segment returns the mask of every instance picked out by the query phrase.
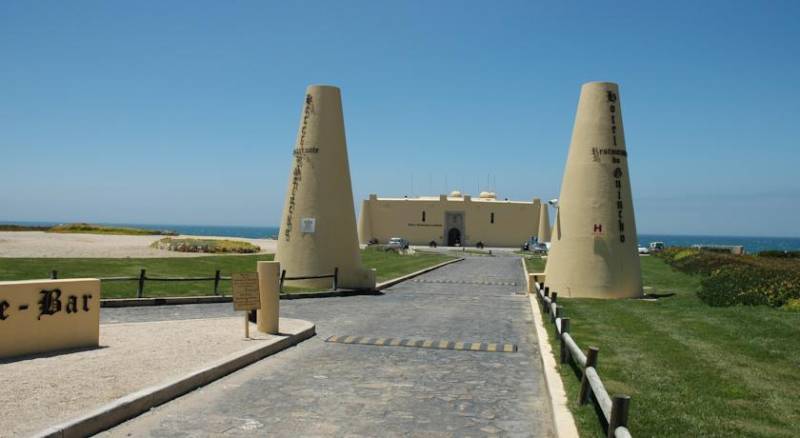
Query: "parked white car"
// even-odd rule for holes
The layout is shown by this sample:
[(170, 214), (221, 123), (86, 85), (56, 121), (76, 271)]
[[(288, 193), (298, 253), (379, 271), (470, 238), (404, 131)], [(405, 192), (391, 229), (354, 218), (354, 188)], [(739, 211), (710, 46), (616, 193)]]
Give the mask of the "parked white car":
[(638, 248), (638, 253), (641, 254), (650, 254), (650, 250), (648, 247), (640, 246)]
[(394, 249), (401, 250), (409, 248), (409, 243), (406, 239), (398, 237), (394, 237), (389, 239), (387, 246), (387, 249)]
[(657, 242), (650, 242), (649, 247), (650, 252), (659, 252), (665, 249), (665, 243), (660, 241), (655, 241)]

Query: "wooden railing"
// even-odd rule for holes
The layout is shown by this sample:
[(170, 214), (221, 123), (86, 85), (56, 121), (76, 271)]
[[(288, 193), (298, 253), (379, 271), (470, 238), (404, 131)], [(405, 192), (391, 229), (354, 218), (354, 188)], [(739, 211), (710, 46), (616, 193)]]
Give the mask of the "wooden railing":
[[(146, 269), (141, 269), (138, 276), (120, 277), (99, 277), (100, 282), (113, 282), (134, 281), (138, 282), (137, 287), (136, 298), (144, 298), (145, 281), (166, 282), (213, 281), (213, 291), (214, 295), (219, 295), (219, 288), (221, 281), (228, 281), (232, 278), (228, 276), (222, 276), (220, 270), (216, 270), (214, 276), (204, 277), (150, 277), (146, 275)], [(336, 291), (338, 288), (338, 266), (332, 274), (327, 275), (286, 277), (286, 270), (282, 270), (280, 281), (280, 292), (283, 293), (284, 280), (296, 280), (311, 279), (332, 278), (332, 290)], [(58, 270), (51, 270), (50, 279), (58, 279)]]
[(338, 289), (338, 266), (334, 270), (333, 274), (326, 275), (306, 276), (302, 276), (286, 277), (286, 270), (282, 270), (280, 279), (279, 292), (283, 293), (284, 280), (297, 280), (314, 279), (318, 279), (331, 278), (333, 283), (332, 286), (332, 290), (335, 291)]
[(571, 360), (582, 372), (578, 403), (584, 405), (593, 399), (601, 411), (607, 425), (607, 438), (620, 438), (631, 437), (631, 432), (627, 429), (630, 397), (626, 395), (617, 395), (610, 397), (602, 382), (597, 370), (598, 347), (590, 347), (585, 354), (570, 334), (570, 319), (564, 316), (563, 306), (558, 304), (556, 291), (551, 293), (544, 283), (535, 282), (536, 294), (542, 311), (545, 315), (549, 315), (550, 321), (554, 326), (560, 346), (560, 362), (565, 365)]
[[(144, 298), (144, 289), (146, 281), (167, 282), (203, 281), (213, 281), (213, 291), (214, 295), (219, 295), (219, 290), (220, 282), (224, 280), (229, 280), (232, 278), (227, 276), (222, 276), (220, 270), (216, 270), (214, 277), (147, 277), (145, 269), (141, 269), (139, 276), (121, 277), (103, 277), (97, 278), (103, 282), (138, 281), (136, 298)], [(58, 279), (58, 270), (51, 270), (51, 279)]]

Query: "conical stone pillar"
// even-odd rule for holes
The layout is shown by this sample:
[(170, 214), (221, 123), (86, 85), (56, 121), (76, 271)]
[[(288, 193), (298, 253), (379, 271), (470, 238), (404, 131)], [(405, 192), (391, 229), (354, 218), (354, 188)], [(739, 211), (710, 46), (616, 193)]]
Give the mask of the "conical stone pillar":
[(632, 197), (618, 86), (607, 82), (591, 82), (582, 86), (574, 127), (563, 178), (549, 254), (545, 272), (547, 285), (561, 297), (620, 298), (642, 296), (642, 284)]
[(371, 207), (370, 200), (365, 200), (362, 202), (362, 206), (359, 218), (358, 231), (359, 243), (367, 245), (372, 238)]
[[(338, 267), (339, 288), (372, 289), (375, 285), (375, 271), (362, 268), (357, 236), (356, 223), (345, 136), (340, 90), (331, 86), (312, 85), (307, 88), (291, 168), (275, 258), (289, 277), (329, 275)], [(331, 287), (332, 279), (288, 280), (285, 285), (320, 288)]]
[(549, 218), (548, 205), (547, 203), (542, 203), (540, 206), (539, 224), (537, 237), (539, 242), (543, 243), (550, 241), (550, 234), (551, 234)]

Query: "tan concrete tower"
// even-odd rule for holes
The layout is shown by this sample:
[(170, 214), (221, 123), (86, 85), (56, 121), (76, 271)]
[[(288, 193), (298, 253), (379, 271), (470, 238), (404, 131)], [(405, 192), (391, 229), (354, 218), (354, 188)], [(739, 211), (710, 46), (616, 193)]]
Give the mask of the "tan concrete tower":
[(371, 206), (370, 202), (375, 195), (370, 195), (370, 199), (362, 201), (362, 206), (359, 218), (358, 231), (359, 242), (362, 244), (368, 244), (372, 237)]
[(539, 222), (538, 233), (537, 237), (539, 242), (549, 242), (551, 232), (550, 227), (548, 207), (548, 203), (541, 203), (540, 208)]
[[(317, 85), (307, 87), (293, 158), (279, 235), (276, 257), (288, 277), (330, 275), (338, 267), (340, 288), (369, 289), (375, 287), (375, 271), (362, 268), (357, 236), (356, 223), (346, 143), (340, 91), (337, 87)], [(330, 279), (287, 281), (288, 285), (310, 287), (327, 287), (331, 285)]]
[(582, 86), (557, 209), (556, 221), (551, 238), (551, 248), (545, 271), (547, 285), (561, 297), (619, 298), (641, 296), (642, 284), (626, 149), (618, 86), (607, 82), (590, 82)]

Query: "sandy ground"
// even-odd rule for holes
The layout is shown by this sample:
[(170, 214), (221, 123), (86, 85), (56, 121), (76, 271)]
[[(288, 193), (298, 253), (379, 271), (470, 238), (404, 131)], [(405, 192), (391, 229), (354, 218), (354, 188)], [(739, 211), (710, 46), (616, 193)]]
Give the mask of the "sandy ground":
[[(127, 258), (192, 257), (210, 255), (199, 253), (183, 253), (149, 248), (150, 244), (164, 236), (136, 236), (85, 234), (68, 234), (37, 232), (0, 232), (0, 257), (25, 257), (38, 258), (42, 257), (61, 258)], [(208, 239), (226, 239), (250, 242), (260, 247), (262, 253), (275, 253), (278, 241), (269, 239), (257, 239), (199, 236), (186, 236), (182, 235), (178, 237), (194, 237)]]
[[(116, 399), (137, 391), (181, 376), (238, 351), (255, 348), (276, 337), (257, 332), (255, 325), (250, 324), (250, 335), (256, 340), (244, 340), (243, 318), (218, 318), (174, 321), (110, 324), (101, 324), (101, 348), (25, 359), (0, 361), (0, 406), (4, 407), (0, 412), (0, 437), (27, 436), (76, 417)], [(288, 331), (303, 324), (300, 320), (281, 318), (281, 327)]]

